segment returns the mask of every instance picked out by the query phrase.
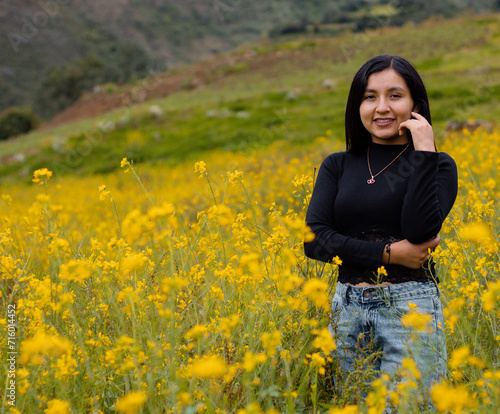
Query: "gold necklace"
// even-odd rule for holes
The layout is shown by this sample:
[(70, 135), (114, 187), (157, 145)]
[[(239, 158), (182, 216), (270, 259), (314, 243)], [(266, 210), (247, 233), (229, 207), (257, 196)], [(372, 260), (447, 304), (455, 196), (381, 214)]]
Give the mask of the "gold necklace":
[(368, 167), (370, 174), (371, 178), (367, 180), (367, 184), (371, 184), (375, 183), (375, 179), (374, 178), (380, 174), (386, 169), (400, 157), (403, 153), (409, 146), (411, 144), (408, 144), (393, 160), (380, 171), (377, 174), (373, 175), (370, 165), (369, 156), (369, 149), (370, 147), (368, 145), (367, 155), (367, 159)]

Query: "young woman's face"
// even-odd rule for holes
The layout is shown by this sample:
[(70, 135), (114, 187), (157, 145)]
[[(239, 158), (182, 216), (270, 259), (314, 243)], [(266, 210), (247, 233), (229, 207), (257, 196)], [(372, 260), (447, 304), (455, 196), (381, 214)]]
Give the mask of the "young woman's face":
[(405, 131), (404, 135), (399, 135), (399, 126), (402, 122), (411, 118), (411, 113), (414, 109), (414, 103), (409, 90), (403, 78), (393, 68), (389, 68), (382, 71), (371, 74), (368, 79), (366, 88), (360, 108), (360, 115), (363, 125), (370, 134), (374, 143), (385, 144), (403, 144), (409, 142), (409, 136)]

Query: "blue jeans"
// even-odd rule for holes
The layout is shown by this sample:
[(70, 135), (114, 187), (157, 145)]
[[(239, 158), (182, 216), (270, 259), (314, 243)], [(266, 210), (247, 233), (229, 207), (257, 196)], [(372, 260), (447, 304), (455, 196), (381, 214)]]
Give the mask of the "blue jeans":
[[(337, 355), (341, 369), (347, 373), (353, 370), (355, 356), (367, 348), (370, 352), (381, 351), (382, 355), (374, 361), (373, 369), (393, 375), (401, 368), (402, 360), (406, 357), (411, 357), (416, 363), (421, 375), (421, 385), (427, 388), (433, 383), (445, 377), (447, 361), (443, 314), (439, 290), (435, 282), (407, 282), (398, 284), (376, 287), (356, 287), (348, 284), (338, 283), (333, 299), (332, 308), (332, 322), (329, 329), (337, 341)], [(411, 311), (410, 304), (417, 312), (431, 315), (431, 319), (425, 333), (403, 325), (400, 318)]]

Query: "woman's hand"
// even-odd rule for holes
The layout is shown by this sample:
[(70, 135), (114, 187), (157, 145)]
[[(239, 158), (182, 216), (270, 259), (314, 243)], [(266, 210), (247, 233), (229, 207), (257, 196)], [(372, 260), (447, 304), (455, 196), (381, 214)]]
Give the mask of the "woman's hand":
[[(413, 244), (405, 239), (391, 244), (390, 250), (390, 264), (398, 264), (409, 268), (416, 269), (420, 268), (429, 258), (431, 256), (430, 252), (440, 243), (440, 237), (438, 234), (437, 236), (420, 244)], [(386, 264), (389, 258), (389, 254), (384, 250), (382, 259), (382, 263)]]
[(403, 122), (399, 126), (399, 134), (403, 136), (405, 129), (410, 131), (412, 137), (413, 143), (415, 150), (434, 152), (436, 151), (435, 148), (434, 136), (432, 126), (427, 122), (426, 118), (416, 112), (412, 112), (413, 118)]

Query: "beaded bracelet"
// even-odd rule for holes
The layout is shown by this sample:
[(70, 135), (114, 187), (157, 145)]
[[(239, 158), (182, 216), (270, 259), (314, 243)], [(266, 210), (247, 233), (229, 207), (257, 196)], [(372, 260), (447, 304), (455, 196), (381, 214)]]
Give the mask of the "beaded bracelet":
[(387, 254), (388, 252), (388, 257), (387, 264), (391, 263), (390, 262), (391, 247), (391, 243), (389, 243), (385, 246), (385, 250)]

